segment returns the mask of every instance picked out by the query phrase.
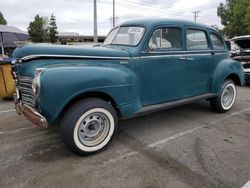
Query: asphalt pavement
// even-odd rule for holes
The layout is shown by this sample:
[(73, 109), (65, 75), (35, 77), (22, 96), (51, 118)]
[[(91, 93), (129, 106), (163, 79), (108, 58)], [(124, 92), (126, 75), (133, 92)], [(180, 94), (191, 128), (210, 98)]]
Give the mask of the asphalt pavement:
[(95, 155), (84, 157), (80, 157), (72, 153), (65, 147), (60, 138), (58, 125), (47, 129), (35, 128), (24, 116), (18, 116), (14, 110), (13, 102), (9, 100), (0, 100), (0, 187), (109, 187), (126, 188), (133, 187), (154, 188), (163, 187), (186, 188), (190, 187), (205, 188), (223, 187), (242, 188), (250, 179), (250, 86), (238, 89), (238, 96), (233, 109), (229, 112), (222, 114), (212, 112), (207, 101), (201, 101), (175, 108), (120, 122), (118, 132), (107, 149)]

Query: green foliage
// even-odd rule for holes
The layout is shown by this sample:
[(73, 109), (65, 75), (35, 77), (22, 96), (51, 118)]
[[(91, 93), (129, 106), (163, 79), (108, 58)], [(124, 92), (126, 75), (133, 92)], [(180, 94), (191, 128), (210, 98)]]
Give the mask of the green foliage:
[(7, 25), (7, 22), (3, 15), (1, 11), (0, 12), (0, 24), (5, 25)]
[(30, 22), (28, 29), (28, 33), (30, 37), (33, 42), (45, 42), (48, 34), (48, 28), (46, 18), (42, 17), (41, 17), (38, 15), (36, 15), (34, 21)]
[(53, 43), (57, 42), (58, 37), (57, 35), (58, 33), (56, 23), (56, 19), (54, 15), (52, 14), (49, 21), (47, 17), (41, 17), (38, 15), (35, 16), (34, 21), (30, 22), (28, 29), (28, 33), (30, 37), (33, 42), (49, 42)]
[(54, 15), (52, 14), (50, 18), (50, 22), (49, 31), (50, 42), (53, 43), (57, 42), (58, 38), (57, 34), (58, 34), (56, 22), (56, 19)]
[(248, 0), (226, 0), (226, 4), (220, 3), (220, 4), (217, 9), (217, 14), (221, 19), (221, 24), (225, 26), (223, 30), (223, 32), (231, 38), (235, 36), (244, 35), (250, 34), (250, 1)]

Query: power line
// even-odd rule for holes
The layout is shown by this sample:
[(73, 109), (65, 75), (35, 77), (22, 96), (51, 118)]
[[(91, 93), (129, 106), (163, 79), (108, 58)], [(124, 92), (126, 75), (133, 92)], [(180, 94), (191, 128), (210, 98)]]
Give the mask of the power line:
[[(154, 6), (152, 6), (152, 3), (144, 3), (142, 4), (137, 2), (125, 0), (121, 1), (117, 1), (116, 4), (119, 4), (121, 8), (122, 7), (132, 8), (138, 10), (138, 8), (148, 9), (149, 10), (154, 12), (155, 13), (159, 13), (159, 12), (170, 15), (179, 15), (181, 13), (190, 13), (191, 9), (183, 9), (167, 10), (169, 12), (167, 12), (161, 8), (158, 8)], [(104, 0), (100, 0), (101, 2), (106, 4), (110, 4), (110, 2)], [(166, 4), (163, 5), (166, 6)], [(163, 7), (162, 5), (161, 7)]]
[[(181, 15), (179, 14), (185, 12), (184, 11), (180, 12), (181, 11), (174, 11), (168, 10), (168, 12), (165, 11), (159, 8), (154, 7), (150, 7), (143, 5), (133, 4), (137, 6), (130, 5), (133, 3), (120, 2), (118, 3), (116, 4), (118, 4), (122, 6), (123, 6), (136, 9), (137, 10), (138, 10), (138, 6), (141, 6), (139, 7), (144, 9), (144, 10), (146, 9), (150, 11), (151, 11), (156, 14), (161, 13), (164, 15)], [(191, 12), (186, 12), (184, 13), (188, 13), (188, 14)]]
[[(114, 9), (115, 7), (115, 11), (118, 8), (126, 8), (135, 9), (138, 11), (139, 9), (143, 9), (143, 11), (146, 9), (151, 12), (155, 14), (155, 16), (159, 15), (159, 13), (163, 15), (164, 16), (169, 16), (173, 15), (174, 16), (178, 16), (178, 17), (182, 14), (188, 15), (193, 13), (194, 15), (194, 21), (197, 21), (198, 16), (199, 17), (198, 13), (200, 13), (200, 11), (193, 11), (192, 13), (192, 9), (187, 8), (183, 7), (184, 8), (178, 8), (172, 7), (172, 4), (166, 3), (161, 2), (163, 1), (158, 1), (157, 5), (160, 5), (158, 6), (154, 6), (157, 4), (153, 4), (148, 1), (142, 3), (131, 0), (119, 0), (121, 1), (116, 1), (115, 4), (116, 7), (113, 6)], [(98, 0), (101, 2), (107, 4), (111, 4), (113, 0)], [(113, 14), (112, 21), (112, 25), (114, 25), (116, 20), (115, 21), (116, 15)], [(214, 16), (214, 14), (208, 13), (205, 14), (208, 15)]]

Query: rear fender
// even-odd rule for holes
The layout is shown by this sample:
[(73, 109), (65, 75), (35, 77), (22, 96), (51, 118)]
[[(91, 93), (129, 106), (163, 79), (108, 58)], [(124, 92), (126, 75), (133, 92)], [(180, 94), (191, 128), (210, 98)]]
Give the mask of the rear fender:
[[(230, 78), (232, 78), (236, 83), (237, 84), (241, 86), (245, 85), (244, 84), (244, 71), (242, 65), (238, 62), (231, 59), (226, 59), (217, 64), (216, 68), (213, 75), (211, 90), (213, 94), (214, 93), (219, 94), (220, 90), (221, 90), (221, 86), (225, 79)], [(238, 79), (236, 80), (233, 79)], [(236, 81), (238, 80), (238, 82)]]

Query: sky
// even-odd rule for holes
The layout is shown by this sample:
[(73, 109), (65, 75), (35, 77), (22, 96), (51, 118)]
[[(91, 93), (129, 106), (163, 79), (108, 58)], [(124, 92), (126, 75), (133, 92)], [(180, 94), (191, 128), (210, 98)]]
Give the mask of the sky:
[[(9, 25), (15, 26), (24, 31), (26, 31), (30, 21), (33, 21), (35, 16), (38, 14), (44, 17), (50, 17), (52, 13), (56, 16), (56, 21), (59, 32), (75, 32), (84, 35), (93, 35), (93, 0), (0, 0), (0, 10), (3, 14)], [(219, 17), (217, 17), (217, 8), (222, 1), (223, 4), (226, 0), (191, 0), (193, 1), (185, 0), (115, 0), (116, 24), (118, 25), (125, 21), (140, 18), (155, 18), (159, 17), (164, 18), (172, 18), (190, 20), (194, 20), (194, 11), (200, 11), (197, 18), (197, 22), (209, 25), (216, 25), (220, 28), (222, 28)], [(97, 13), (98, 35), (106, 35), (112, 27), (111, 23), (113, 6), (113, 0), (97, 0)]]

